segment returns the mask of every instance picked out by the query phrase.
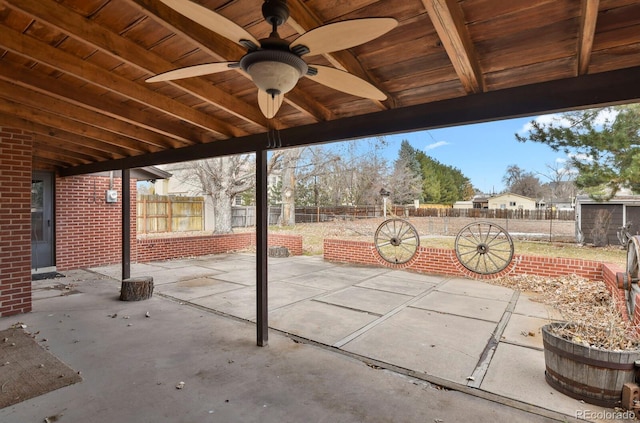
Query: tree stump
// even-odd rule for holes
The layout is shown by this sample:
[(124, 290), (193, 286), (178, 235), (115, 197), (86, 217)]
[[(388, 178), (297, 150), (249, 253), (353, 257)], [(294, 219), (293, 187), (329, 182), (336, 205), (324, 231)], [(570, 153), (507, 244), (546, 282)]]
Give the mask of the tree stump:
[(271, 257), (289, 257), (290, 254), (288, 248), (284, 246), (272, 246), (268, 248), (268, 256)]
[(147, 276), (131, 278), (122, 280), (120, 300), (123, 301), (136, 301), (145, 300), (151, 298), (153, 291), (153, 277)]

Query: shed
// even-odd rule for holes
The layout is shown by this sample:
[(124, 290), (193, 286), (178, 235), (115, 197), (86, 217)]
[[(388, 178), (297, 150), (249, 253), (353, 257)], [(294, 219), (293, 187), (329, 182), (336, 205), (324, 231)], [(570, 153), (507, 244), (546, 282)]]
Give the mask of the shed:
[[(619, 227), (629, 223), (630, 225), (629, 231), (633, 234), (640, 234), (640, 195), (624, 195), (616, 196), (608, 201), (597, 201), (590, 198), (586, 195), (579, 195), (576, 199), (576, 216), (577, 240), (587, 243), (594, 243), (594, 231), (597, 231), (599, 225), (606, 223), (606, 227), (600, 228), (604, 230), (606, 239), (605, 245), (618, 243), (616, 234)], [(609, 222), (602, 222), (603, 217), (609, 217)]]

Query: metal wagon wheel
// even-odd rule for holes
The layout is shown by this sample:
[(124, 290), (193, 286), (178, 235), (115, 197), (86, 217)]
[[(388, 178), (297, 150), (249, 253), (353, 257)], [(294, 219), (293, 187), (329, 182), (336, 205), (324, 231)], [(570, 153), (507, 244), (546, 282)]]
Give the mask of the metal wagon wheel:
[(627, 250), (626, 283), (621, 287), (625, 289), (625, 294), (629, 316), (633, 316), (636, 303), (636, 294), (640, 293), (640, 287), (638, 286), (640, 263), (640, 236), (631, 236), (627, 244)]
[(489, 222), (474, 222), (462, 228), (455, 238), (455, 249), (456, 255), (460, 263), (467, 269), (475, 273), (482, 274), (492, 274), (500, 272), (507, 267), (513, 258), (514, 248), (513, 242), (509, 234), (504, 229), (499, 226)]
[(414, 226), (402, 219), (395, 218), (384, 221), (377, 229), (374, 238), (375, 246), (380, 256), (386, 261), (393, 264), (402, 264), (407, 262), (412, 259), (415, 255), (419, 246), (419, 236)]

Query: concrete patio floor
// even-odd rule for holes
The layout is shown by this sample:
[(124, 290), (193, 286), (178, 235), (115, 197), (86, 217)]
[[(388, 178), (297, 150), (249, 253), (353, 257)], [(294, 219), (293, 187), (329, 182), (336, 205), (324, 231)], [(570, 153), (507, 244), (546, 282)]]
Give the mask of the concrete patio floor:
[[(557, 316), (519, 292), (477, 281), (378, 268), (351, 266), (326, 262), (320, 257), (269, 258), (269, 347), (255, 346), (255, 256), (251, 254), (231, 254), (132, 265), (132, 276), (154, 276), (155, 294), (149, 301), (118, 302), (120, 266), (111, 266), (70, 272), (63, 278), (34, 282), (34, 312), (0, 320), (1, 329), (21, 320), (55, 356), (82, 373), (82, 382), (0, 410), (0, 422), (39, 422), (50, 416), (60, 416), (59, 422), (255, 422), (430, 422), (575, 421), (577, 416), (592, 421), (605, 421), (614, 412), (571, 399), (546, 385), (540, 327)], [(185, 389), (175, 389), (179, 381), (185, 382)]]

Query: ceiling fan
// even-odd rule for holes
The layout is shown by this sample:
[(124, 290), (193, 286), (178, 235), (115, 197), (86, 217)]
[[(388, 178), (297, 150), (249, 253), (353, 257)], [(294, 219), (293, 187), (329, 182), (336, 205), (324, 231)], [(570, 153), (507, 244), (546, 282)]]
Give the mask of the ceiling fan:
[(200, 5), (187, 0), (159, 0), (164, 4), (190, 19), (230, 40), (244, 46), (248, 51), (238, 62), (217, 62), (186, 67), (163, 73), (147, 79), (146, 82), (166, 81), (217, 73), (239, 68), (248, 74), (258, 89), (258, 104), (263, 114), (269, 119), (274, 117), (281, 105), (285, 94), (294, 88), (298, 80), (303, 76), (329, 87), (353, 95), (378, 100), (386, 100), (386, 95), (370, 83), (350, 73), (331, 67), (319, 65), (308, 65), (301, 57), (305, 55), (318, 55), (350, 48), (370, 41), (386, 33), (398, 25), (394, 18), (366, 18), (342, 21), (321, 26), (303, 34), (291, 42), (281, 38), (276, 29), (289, 18), (289, 10), (285, 0), (265, 0), (262, 6), (262, 12), (265, 19), (272, 27), (272, 32), (268, 37), (258, 41), (245, 29), (221, 15)]

